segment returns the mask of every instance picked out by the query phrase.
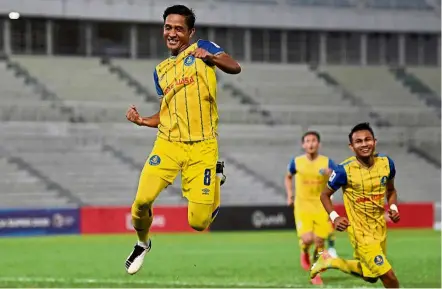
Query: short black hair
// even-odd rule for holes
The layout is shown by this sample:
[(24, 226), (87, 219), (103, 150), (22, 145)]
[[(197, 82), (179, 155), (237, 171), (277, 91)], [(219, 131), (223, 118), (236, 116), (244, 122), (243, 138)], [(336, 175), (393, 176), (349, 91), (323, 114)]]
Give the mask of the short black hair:
[(303, 143), (306, 136), (311, 135), (316, 136), (316, 137), (319, 143), (320, 141), (320, 134), (316, 131), (308, 131), (304, 133), (302, 137), (302, 143)]
[(348, 136), (349, 138), (349, 142), (352, 143), (352, 137), (355, 132), (366, 130), (370, 132), (374, 139), (374, 134), (373, 130), (368, 122), (363, 122), (365, 123), (360, 123), (353, 127), (351, 131)]
[(186, 25), (187, 25), (189, 29), (193, 29), (195, 24), (195, 20), (196, 18), (193, 10), (183, 5), (175, 5), (168, 7), (164, 12), (163, 17), (164, 23), (168, 15), (175, 14), (176, 14), (184, 16), (186, 20)]

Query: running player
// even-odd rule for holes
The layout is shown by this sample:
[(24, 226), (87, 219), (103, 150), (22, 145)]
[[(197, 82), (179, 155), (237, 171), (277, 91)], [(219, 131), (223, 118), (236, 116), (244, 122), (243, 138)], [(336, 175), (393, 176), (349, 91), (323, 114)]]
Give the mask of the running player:
[[(400, 217), (397, 205), (397, 194), (394, 184), (394, 180), (396, 172), (394, 162), (388, 156), (375, 153), (376, 147), (376, 140), (372, 129), (368, 123), (362, 123), (355, 126), (349, 134), (350, 147), (356, 156), (351, 157), (335, 168), (328, 181), (328, 187), (321, 193), (321, 201), (338, 231), (345, 231), (348, 227), (348, 232), (354, 251), (355, 260), (346, 260), (339, 258), (332, 258), (325, 253), (321, 254), (317, 261), (311, 268), (310, 277), (314, 278), (319, 273), (329, 269), (338, 269), (346, 273), (362, 277), (366, 282), (375, 283), (380, 278), (386, 288), (399, 288), (399, 283), (386, 256), (386, 225), (384, 204), (386, 198), (389, 206), (388, 214), (391, 220), (395, 223), (399, 221)], [(344, 203), (348, 218), (338, 215), (334, 210), (330, 198), (333, 193), (342, 187), (344, 196)]]
[[(297, 233), (300, 240), (301, 256), (301, 265), (306, 271), (310, 271), (310, 257), (309, 250), (312, 244), (315, 243), (315, 252), (312, 259), (316, 260), (317, 254), (324, 249), (324, 240), (328, 238), (333, 231), (333, 227), (330, 223), (327, 213), (321, 204), (320, 199), (320, 195), (326, 185), (328, 177), (334, 168), (335, 164), (331, 159), (318, 153), (320, 145), (320, 134), (315, 131), (308, 131), (302, 137), (302, 144), (305, 154), (292, 158), (288, 166), (288, 172), (285, 178), (285, 186), (289, 205), (294, 205), (294, 211)], [(323, 283), (318, 274), (311, 282), (318, 285)], [(293, 196), (292, 183), (293, 175), (295, 175), (295, 197)]]
[(203, 231), (210, 225), (218, 213), (220, 202), (220, 185), (222, 174), (222, 164), (217, 165), (218, 155), (217, 133), (218, 115), (216, 100), (216, 66), (225, 73), (238, 74), (241, 70), (241, 66), (216, 44), (206, 40), (199, 40), (192, 45), (190, 41), (195, 32), (195, 16), (192, 10), (182, 5), (175, 5), (166, 9), (163, 15), (164, 25), (163, 35), (166, 44), (172, 55), (155, 67), (153, 77), (157, 92), (161, 100), (161, 106), (159, 112), (149, 117), (141, 117), (134, 106), (130, 107), (126, 116), (128, 120), (138, 125), (158, 128), (158, 135), (151, 153), (141, 173), (137, 192), (132, 208), (132, 222), (138, 236), (138, 241), (126, 261), (126, 269), (129, 274), (135, 274), (141, 268), (146, 254), (151, 248), (151, 241), (148, 235), (153, 218), (153, 203), (162, 190), (172, 183), (181, 170), (183, 196), (188, 199), (188, 223), (194, 230)]

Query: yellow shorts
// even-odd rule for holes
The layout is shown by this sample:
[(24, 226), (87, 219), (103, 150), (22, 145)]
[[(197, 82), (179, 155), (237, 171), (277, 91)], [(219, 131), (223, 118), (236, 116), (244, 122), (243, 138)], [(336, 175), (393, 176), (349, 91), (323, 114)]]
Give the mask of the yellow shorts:
[(381, 242), (368, 245), (364, 245), (356, 244), (354, 247), (354, 257), (361, 262), (361, 265), (364, 277), (371, 277), (376, 278), (381, 276), (388, 272), (392, 268), (386, 257), (386, 241)]
[(333, 227), (329, 221), (329, 217), (325, 211), (317, 213), (305, 212), (296, 209), (296, 205), (294, 214), (295, 218), (297, 234), (298, 238), (307, 233), (312, 233), (316, 236), (320, 238), (325, 239), (333, 232)]
[(155, 175), (172, 184), (181, 170), (182, 180), (182, 188), (183, 196), (191, 202), (205, 204), (214, 204), (214, 194), (216, 182), (216, 165), (218, 158), (218, 149), (217, 138), (195, 142), (172, 142), (161, 138), (157, 138), (151, 153), (148, 158), (142, 173), (151, 174)]

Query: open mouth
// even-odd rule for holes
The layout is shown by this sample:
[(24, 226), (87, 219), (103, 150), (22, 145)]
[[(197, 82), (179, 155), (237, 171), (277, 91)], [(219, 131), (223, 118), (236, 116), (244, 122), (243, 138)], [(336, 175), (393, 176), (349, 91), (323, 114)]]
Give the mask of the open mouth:
[(169, 45), (173, 46), (178, 44), (178, 40), (174, 38), (168, 38), (167, 41)]
[(364, 153), (369, 153), (370, 151), (370, 149), (369, 148), (368, 148), (361, 149), (361, 152)]

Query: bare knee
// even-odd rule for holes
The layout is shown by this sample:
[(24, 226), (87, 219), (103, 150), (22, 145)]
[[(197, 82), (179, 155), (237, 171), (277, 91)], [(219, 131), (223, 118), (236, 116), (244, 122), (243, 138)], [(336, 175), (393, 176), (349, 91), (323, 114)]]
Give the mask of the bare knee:
[(194, 230), (199, 231), (203, 231), (207, 229), (211, 223), (212, 217), (212, 205), (201, 204), (193, 203), (189, 202), (188, 213), (188, 222), (189, 224)]
[(385, 288), (399, 288), (399, 282), (393, 270), (391, 268), (389, 271), (380, 277), (381, 280)]
[(306, 245), (310, 245), (313, 244), (314, 240), (314, 238), (313, 233), (309, 232), (310, 233), (307, 233), (301, 236), (301, 238), (302, 242)]
[(322, 248), (324, 247), (324, 243), (325, 243), (324, 239), (317, 236), (315, 236), (314, 239), (315, 246), (318, 248)]

